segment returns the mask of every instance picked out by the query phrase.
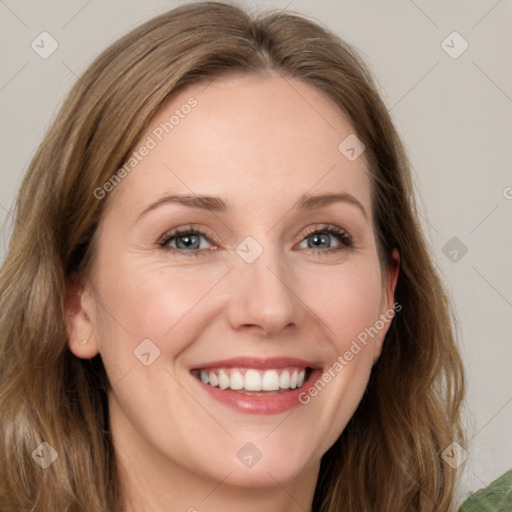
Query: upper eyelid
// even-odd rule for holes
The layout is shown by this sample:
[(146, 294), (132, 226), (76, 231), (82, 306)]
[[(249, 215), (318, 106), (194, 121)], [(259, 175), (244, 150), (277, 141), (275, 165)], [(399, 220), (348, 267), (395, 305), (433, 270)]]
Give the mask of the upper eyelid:
[(208, 239), (211, 243), (216, 244), (212, 241), (212, 237), (206, 229), (201, 227), (197, 227), (194, 225), (186, 225), (183, 227), (174, 228), (170, 230), (165, 232), (157, 241), (158, 244), (165, 242), (167, 242), (172, 239), (182, 236), (190, 232), (198, 232), (199, 235), (204, 237)]

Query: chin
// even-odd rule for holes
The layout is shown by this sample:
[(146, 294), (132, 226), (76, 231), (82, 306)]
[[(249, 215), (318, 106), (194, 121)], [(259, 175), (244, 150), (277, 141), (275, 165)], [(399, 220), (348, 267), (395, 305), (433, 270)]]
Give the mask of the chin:
[(233, 486), (248, 488), (255, 488), (275, 487), (277, 482), (281, 485), (297, 480), (301, 476), (299, 475), (318, 471), (323, 452), (319, 447), (305, 446), (306, 436), (295, 436), (289, 431), (274, 435), (274, 439), (261, 437), (252, 441), (230, 440), (229, 445), (217, 453), (211, 455), (217, 463), (208, 465), (207, 471), (214, 480), (223, 481), (229, 473), (228, 481)]

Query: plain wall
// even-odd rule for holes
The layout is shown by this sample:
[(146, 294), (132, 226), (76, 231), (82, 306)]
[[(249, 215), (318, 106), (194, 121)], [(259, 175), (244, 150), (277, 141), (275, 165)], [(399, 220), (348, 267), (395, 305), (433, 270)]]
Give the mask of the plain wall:
[[(460, 483), (459, 498), (485, 486), (512, 467), (512, 346), (511, 342), (512, 322), (512, 60), (512, 1), (395, 1), (275, 0), (266, 2), (245, 1), (246, 6), (288, 8), (310, 16), (356, 46), (376, 76), (382, 94), (408, 149), (423, 210), (422, 218), (438, 268), (445, 279), (458, 315), (463, 356), (468, 375), (467, 419), (469, 454)], [(6, 0), (0, 3), (2, 72), (0, 79), (1, 136), (0, 222), (7, 222), (1, 237), (2, 260), (9, 232), (9, 213), (21, 179), (46, 130), (72, 84), (96, 55), (120, 36), (146, 19), (185, 2), (118, 0), (53, 0), (42, 2), (23, 0)], [(47, 60), (40, 57), (30, 45), (43, 30), (51, 34), (60, 46)], [(468, 48), (458, 57), (466, 40)], [(464, 245), (468, 250), (461, 258)]]

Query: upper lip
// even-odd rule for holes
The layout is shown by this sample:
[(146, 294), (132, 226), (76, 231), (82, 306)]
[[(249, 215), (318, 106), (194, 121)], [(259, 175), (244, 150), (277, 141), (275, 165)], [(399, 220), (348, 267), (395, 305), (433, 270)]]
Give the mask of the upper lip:
[(236, 367), (243, 368), (266, 369), (276, 369), (290, 367), (299, 367), (317, 369), (322, 369), (320, 364), (310, 361), (294, 357), (272, 357), (268, 358), (248, 357), (235, 357), (233, 358), (203, 363), (192, 366), (190, 370), (195, 370), (215, 368), (231, 368)]

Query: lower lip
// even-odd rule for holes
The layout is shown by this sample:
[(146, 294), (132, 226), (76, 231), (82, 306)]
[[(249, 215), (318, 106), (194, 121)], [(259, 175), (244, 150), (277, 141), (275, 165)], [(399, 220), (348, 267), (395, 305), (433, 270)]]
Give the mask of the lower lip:
[(240, 412), (255, 414), (270, 415), (283, 413), (303, 404), (299, 400), (299, 395), (312, 385), (320, 375), (320, 370), (312, 370), (309, 379), (299, 388), (282, 393), (265, 395), (248, 395), (228, 389), (222, 391), (220, 388), (204, 384), (200, 380), (193, 376), (194, 380), (212, 397), (218, 401)]

